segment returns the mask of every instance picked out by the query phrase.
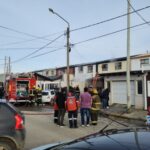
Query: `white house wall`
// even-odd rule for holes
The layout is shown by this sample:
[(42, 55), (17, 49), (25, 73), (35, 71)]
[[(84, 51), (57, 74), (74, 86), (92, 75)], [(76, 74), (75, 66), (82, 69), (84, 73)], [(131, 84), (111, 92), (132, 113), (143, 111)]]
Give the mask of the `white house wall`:
[(96, 65), (93, 65), (93, 72), (92, 73), (88, 73), (88, 66), (83, 66), (83, 72), (79, 72), (78, 68), (80, 67), (75, 67), (75, 80), (77, 81), (81, 81), (81, 82), (86, 80), (95, 76), (96, 72)]
[(83, 66), (83, 71), (81, 72), (79, 72), (79, 68), (80, 66), (75, 67), (75, 72), (74, 83), (77, 83), (79, 86), (81, 91), (83, 91), (83, 89), (85, 85), (85, 81), (88, 79), (93, 78), (96, 74), (96, 65), (93, 65), (93, 72), (92, 73), (88, 73), (88, 64), (87, 66)]
[[(134, 97), (135, 101), (134, 103), (135, 107), (135, 108), (139, 109), (143, 109), (144, 107), (144, 92), (143, 90), (143, 94), (137, 94), (137, 85), (136, 85), (138, 80), (142, 80), (142, 82), (144, 77), (145, 76), (131, 75), (131, 80), (132, 84), (134, 84), (132, 87), (134, 88), (135, 85), (134, 93), (132, 93), (132, 97)], [(106, 87), (108, 80), (111, 84), (110, 83), (111, 87), (111, 91), (109, 95), (110, 99), (109, 103), (111, 104), (115, 103), (115, 101), (113, 97), (113, 90), (112, 83), (115, 82), (120, 82), (118, 81), (122, 82), (126, 82), (126, 77), (125, 75), (123, 76), (108, 76), (104, 78), (105, 86)], [(143, 81), (143, 86), (144, 86), (144, 82)]]
[[(98, 72), (99, 74), (108, 73), (112, 73), (125, 72), (126, 70), (126, 61), (120, 61), (122, 64), (122, 68), (118, 70), (115, 70), (115, 65), (116, 61), (107, 63), (99, 64), (98, 67)], [(104, 64), (108, 64), (108, 70), (104, 71), (102, 69), (102, 65)]]
[(145, 58), (141, 58), (131, 59), (131, 71), (139, 71), (139, 70), (143, 72), (144, 71), (149, 71), (150, 69), (150, 64), (145, 64), (141, 65), (141, 59), (145, 59), (149, 58), (149, 62), (150, 61), (150, 57), (143, 57)]
[[(61, 84), (61, 87), (66, 87), (67, 85), (67, 74), (65, 73), (64, 72), (62, 80), (60, 80)], [(69, 77), (70, 81), (70, 85), (73, 86), (74, 75), (70, 74)]]
[(137, 71), (141, 70), (140, 59), (132, 59), (131, 62), (131, 70), (133, 71)]

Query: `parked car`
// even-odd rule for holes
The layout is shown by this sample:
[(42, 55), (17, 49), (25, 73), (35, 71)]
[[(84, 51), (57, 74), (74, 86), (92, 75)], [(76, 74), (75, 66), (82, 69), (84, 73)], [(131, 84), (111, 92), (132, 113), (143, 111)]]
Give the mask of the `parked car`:
[(52, 104), (53, 103), (54, 95), (55, 97), (55, 92), (52, 88), (52, 90), (46, 90), (42, 91), (42, 103), (48, 103)]
[(113, 129), (109, 130), (92, 134), (66, 143), (59, 143), (51, 144), (47, 145), (32, 149), (33, 150), (113, 150), (148, 150), (150, 147), (150, 141), (149, 143), (150, 135), (150, 128), (133, 128), (131, 129), (119, 129), (121, 130)]
[(0, 150), (19, 150), (23, 148), (25, 140), (25, 119), (24, 115), (11, 104), (6, 100), (2, 99), (0, 99)]

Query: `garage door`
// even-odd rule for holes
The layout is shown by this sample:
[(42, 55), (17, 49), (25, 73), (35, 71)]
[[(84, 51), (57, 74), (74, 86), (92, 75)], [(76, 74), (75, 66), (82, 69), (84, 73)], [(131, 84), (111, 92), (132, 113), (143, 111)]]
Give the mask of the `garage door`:
[[(116, 82), (112, 82), (112, 97), (113, 103), (126, 104), (127, 104), (127, 86), (125, 81), (114, 81)], [(135, 86), (133, 81), (131, 81), (131, 86), (130, 84), (131, 88), (131, 105), (135, 105)]]

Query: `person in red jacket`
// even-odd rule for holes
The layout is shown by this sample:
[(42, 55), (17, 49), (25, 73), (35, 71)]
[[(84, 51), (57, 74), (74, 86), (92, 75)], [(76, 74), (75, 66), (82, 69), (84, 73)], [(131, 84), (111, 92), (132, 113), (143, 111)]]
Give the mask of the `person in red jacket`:
[(55, 95), (54, 99), (54, 103), (53, 107), (54, 111), (54, 123), (57, 124), (58, 124), (58, 106), (56, 102), (57, 96)]
[(77, 101), (76, 97), (71, 94), (73, 93), (69, 92), (66, 100), (66, 110), (68, 111), (69, 125), (70, 128), (78, 128), (77, 124), (77, 120), (78, 112), (79, 101)]

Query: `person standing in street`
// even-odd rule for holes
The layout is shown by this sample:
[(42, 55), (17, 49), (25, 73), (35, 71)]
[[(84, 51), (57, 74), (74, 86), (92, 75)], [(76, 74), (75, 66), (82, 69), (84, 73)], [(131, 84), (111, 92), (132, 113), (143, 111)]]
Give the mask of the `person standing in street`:
[(54, 123), (57, 124), (58, 124), (58, 107), (56, 101), (57, 97), (57, 93), (54, 98), (53, 108), (54, 110)]
[(42, 105), (42, 90), (38, 84), (38, 88), (36, 90), (37, 94), (36, 99), (37, 97), (36, 101), (38, 107), (41, 103)]
[(93, 125), (97, 125), (98, 121), (98, 117), (100, 108), (100, 98), (96, 89), (93, 89), (92, 103), (91, 110), (91, 124)]
[(64, 123), (64, 118), (66, 110), (65, 107), (65, 102), (66, 98), (63, 90), (61, 89), (59, 89), (59, 90), (56, 96), (57, 96), (56, 99), (56, 103), (58, 107), (58, 125), (61, 127), (65, 126)]
[(80, 95), (80, 91), (79, 86), (76, 86), (74, 90), (74, 94), (77, 100), (79, 100)]
[(78, 128), (77, 123), (78, 110), (79, 102), (76, 98), (77, 97), (73, 96), (72, 92), (69, 92), (66, 100), (66, 110), (68, 111), (69, 125), (70, 128)]
[(107, 88), (103, 90), (101, 94), (102, 104), (102, 108), (104, 109), (108, 108), (109, 94), (109, 89)]
[(3, 83), (0, 87), (0, 99), (4, 98), (4, 92), (5, 94), (4, 90)]
[(81, 126), (86, 126), (84, 125), (89, 126), (90, 120), (90, 111), (92, 102), (92, 98), (88, 91), (88, 89), (86, 86), (84, 89), (84, 93), (81, 93), (80, 98), (80, 106), (81, 120)]

